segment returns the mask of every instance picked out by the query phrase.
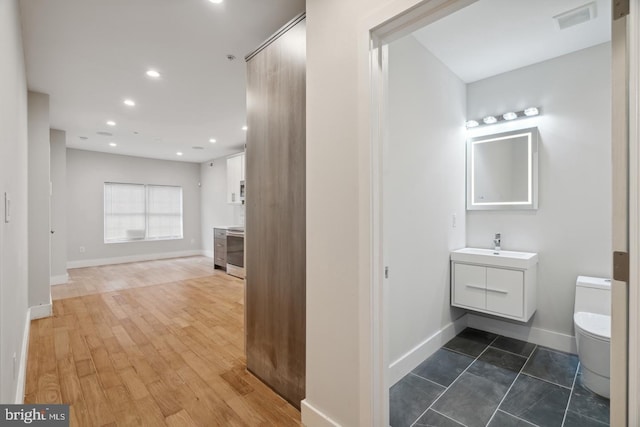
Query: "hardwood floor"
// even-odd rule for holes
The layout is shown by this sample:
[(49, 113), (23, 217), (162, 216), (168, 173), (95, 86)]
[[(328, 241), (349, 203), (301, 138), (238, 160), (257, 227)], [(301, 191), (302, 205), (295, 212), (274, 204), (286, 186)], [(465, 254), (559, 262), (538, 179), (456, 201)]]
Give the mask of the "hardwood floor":
[(210, 258), (199, 256), (112, 265), (69, 269), (69, 281), (65, 284), (52, 286), (52, 300), (101, 293), (136, 287), (148, 286), (182, 280), (208, 276), (212, 274), (212, 262)]
[(189, 268), (171, 274), (148, 271), (146, 275), (137, 275), (134, 282), (127, 274), (150, 267), (128, 264), (88, 269), (80, 275), (73, 271), (74, 283), (78, 287), (86, 280), (97, 291), (117, 283), (132, 283), (132, 288), (54, 300), (52, 317), (31, 322), (25, 403), (70, 403), (71, 426), (262, 426), (300, 426), (300, 412), (245, 370), (243, 320), (244, 282), (210, 268), (206, 276), (150, 286), (144, 285), (185, 273)]

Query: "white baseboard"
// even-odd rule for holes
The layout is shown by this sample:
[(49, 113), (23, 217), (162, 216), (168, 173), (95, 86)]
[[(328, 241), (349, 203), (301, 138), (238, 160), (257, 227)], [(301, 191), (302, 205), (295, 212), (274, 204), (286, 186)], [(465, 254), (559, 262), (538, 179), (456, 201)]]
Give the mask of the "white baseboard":
[(26, 380), (26, 374), (28, 353), (31, 317), (31, 310), (27, 309), (21, 349), (21, 354), (19, 364), (14, 404), (24, 404), (24, 399)]
[(71, 261), (67, 261), (67, 269), (89, 267), (107, 265), (156, 260), (194, 256), (199, 255), (203, 255), (203, 250), (188, 250), (186, 251), (168, 252), (164, 253), (148, 254), (135, 255), (119, 257)]
[(48, 304), (44, 304), (36, 306), (33, 306), (29, 309), (30, 313), (30, 319), (33, 320), (48, 317), (52, 315), (52, 304), (51, 302)]
[(52, 276), (50, 278), (50, 285), (53, 286), (62, 284), (66, 284), (68, 281), (69, 277), (68, 273), (62, 275)]
[(448, 324), (395, 361), (390, 364), (389, 369), (389, 377), (390, 385), (393, 385), (418, 366), (422, 362), (434, 353), (446, 343), (460, 332), (467, 326), (466, 315), (463, 316)]
[(508, 337), (533, 343), (561, 351), (576, 354), (577, 352), (575, 337), (573, 336), (538, 328), (525, 324), (520, 324), (483, 316), (467, 313), (467, 326), (473, 328), (502, 335)]
[(301, 418), (303, 426), (310, 427), (340, 427), (340, 425), (329, 417), (313, 406), (305, 399), (301, 403)]

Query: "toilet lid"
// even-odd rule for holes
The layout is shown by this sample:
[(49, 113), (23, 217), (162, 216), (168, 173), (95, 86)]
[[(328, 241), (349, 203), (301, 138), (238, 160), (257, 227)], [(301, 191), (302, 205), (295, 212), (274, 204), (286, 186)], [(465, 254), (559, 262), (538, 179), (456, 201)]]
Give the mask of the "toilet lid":
[(607, 315), (603, 315), (594, 313), (580, 312), (574, 313), (574, 319), (576, 326), (588, 334), (600, 339), (610, 340), (611, 334), (611, 317)]

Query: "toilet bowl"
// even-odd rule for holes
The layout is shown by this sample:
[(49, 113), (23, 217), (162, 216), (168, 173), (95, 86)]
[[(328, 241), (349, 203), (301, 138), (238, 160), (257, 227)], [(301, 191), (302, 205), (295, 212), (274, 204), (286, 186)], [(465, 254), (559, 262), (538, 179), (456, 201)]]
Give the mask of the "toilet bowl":
[(579, 276), (576, 282), (576, 287), (574, 311), (574, 323), (578, 354), (582, 368), (582, 375), (583, 385), (595, 393), (609, 399), (610, 393), (610, 348), (611, 326), (611, 282), (607, 279)]

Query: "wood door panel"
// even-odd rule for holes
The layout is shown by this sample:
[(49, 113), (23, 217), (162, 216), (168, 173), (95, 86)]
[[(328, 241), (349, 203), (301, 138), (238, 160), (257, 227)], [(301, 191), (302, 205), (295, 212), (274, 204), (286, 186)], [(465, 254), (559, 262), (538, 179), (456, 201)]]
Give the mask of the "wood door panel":
[(305, 375), (305, 278), (306, 274), (305, 173), (305, 84), (305, 23), (303, 19), (267, 46), (247, 62), (247, 103), (246, 194), (246, 333), (247, 367), (252, 372), (298, 408), (304, 396)]

